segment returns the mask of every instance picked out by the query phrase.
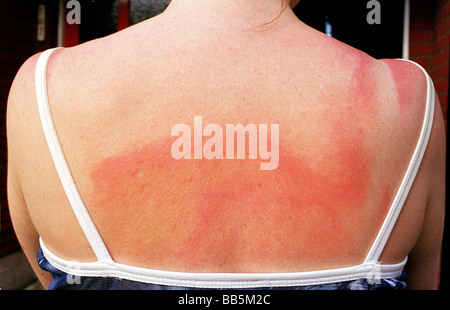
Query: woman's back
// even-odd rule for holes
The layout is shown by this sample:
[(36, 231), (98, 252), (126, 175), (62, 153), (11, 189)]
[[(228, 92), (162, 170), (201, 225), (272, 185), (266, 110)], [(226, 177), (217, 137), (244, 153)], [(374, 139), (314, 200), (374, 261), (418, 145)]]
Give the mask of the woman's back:
[[(55, 126), (69, 166), (81, 196), (114, 261), (144, 268), (184, 272), (259, 273), (308, 271), (353, 266), (363, 262), (378, 233), (410, 162), (422, 128), (427, 88), (426, 77), (418, 67), (405, 61), (380, 61), (313, 30), (295, 19), (291, 11), (286, 11), (272, 28), (253, 28), (256, 24), (232, 14), (215, 15), (216, 4), (200, 8), (193, 5), (182, 16), (183, 2), (159, 16), (111, 36), (73, 48), (55, 51), (50, 61), (47, 74), (49, 102)], [(32, 85), (30, 86), (23, 112), (22, 149), (16, 153), (22, 164), (18, 176), (31, 219), (39, 235), (52, 252), (65, 259), (86, 262), (97, 260), (71, 209), (57, 175), (43, 135)], [(379, 261), (388, 264), (399, 263), (407, 256), (420, 236), (427, 207), (434, 190), (430, 178), (437, 155), (426, 156), (395, 229)], [(32, 58), (21, 71), (34, 70), (36, 59)], [(243, 136), (231, 132), (240, 128), (249, 132)], [(238, 157), (244, 139), (246, 151)]]

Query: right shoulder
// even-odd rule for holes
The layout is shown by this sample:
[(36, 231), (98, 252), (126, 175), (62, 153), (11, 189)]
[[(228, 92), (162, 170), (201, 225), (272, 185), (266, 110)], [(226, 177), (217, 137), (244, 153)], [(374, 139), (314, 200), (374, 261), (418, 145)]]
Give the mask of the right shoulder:
[(437, 95), (435, 91), (432, 87), (432, 82), (430, 77), (431, 84), (428, 83), (428, 73), (419, 65), (411, 61), (399, 60), (383, 60), (389, 69), (390, 77), (393, 85), (395, 85), (396, 99), (394, 105), (390, 111), (395, 115), (392, 120), (400, 124), (395, 127), (399, 129), (398, 135), (403, 139), (411, 139), (415, 144), (418, 139), (420, 134), (427, 125), (424, 120), (427, 105), (430, 101), (429, 94), (434, 100), (434, 111), (432, 124), (427, 124), (433, 127), (422, 164), (421, 174), (433, 174), (436, 162), (433, 163), (445, 147), (445, 129), (442, 109)]
[[(438, 143), (434, 140), (445, 140), (440, 127), (444, 126), (442, 109), (436, 92), (432, 87), (432, 81), (425, 69), (413, 62), (402, 60), (383, 60), (389, 69), (392, 81), (395, 86), (397, 95), (396, 101), (397, 101), (398, 120), (406, 123), (405, 126), (407, 126), (409, 122), (412, 127), (417, 125), (419, 130), (422, 130), (426, 107), (429, 102), (429, 94), (434, 100), (434, 108), (435, 112), (433, 116), (433, 130), (428, 147), (431, 153), (433, 147), (443, 148), (442, 143)], [(427, 83), (430, 79), (431, 84)]]
[[(425, 289), (436, 288), (438, 284), (438, 280), (445, 209), (445, 181), (446, 159), (446, 133), (443, 113), (438, 96), (428, 83), (427, 75), (420, 67), (413, 63), (404, 61), (387, 61), (398, 89), (399, 95), (399, 114), (397, 118), (404, 128), (412, 128), (417, 127), (418, 131), (403, 132), (403, 139), (413, 138), (418, 139), (419, 133), (423, 132), (424, 126), (431, 126), (431, 132), (420, 167), (409, 196), (415, 199), (408, 199), (405, 205), (406, 210), (411, 207), (415, 210), (419, 210), (422, 217), (423, 222), (410, 256), (410, 261), (407, 266), (408, 287)], [(427, 124), (424, 120), (426, 106), (429, 101), (428, 94), (434, 99), (434, 111), (431, 122)], [(413, 207), (418, 203), (421, 207)]]
[(423, 123), (428, 99), (428, 84), (427, 73), (418, 64), (405, 60), (389, 59), (380, 60), (384, 67), (383, 73), (382, 96), (387, 103), (383, 119), (385, 123), (380, 125), (386, 127), (389, 131), (390, 138), (384, 142), (390, 141), (397, 145), (403, 145), (403, 152), (406, 150), (413, 150), (416, 145), (423, 127)]
[(389, 74), (392, 81), (396, 88), (397, 96), (397, 101), (400, 112), (404, 113), (411, 112), (416, 108), (418, 108), (425, 103), (427, 90), (427, 79), (425, 74), (419, 65), (409, 61), (396, 59), (385, 59), (381, 61), (388, 67)]

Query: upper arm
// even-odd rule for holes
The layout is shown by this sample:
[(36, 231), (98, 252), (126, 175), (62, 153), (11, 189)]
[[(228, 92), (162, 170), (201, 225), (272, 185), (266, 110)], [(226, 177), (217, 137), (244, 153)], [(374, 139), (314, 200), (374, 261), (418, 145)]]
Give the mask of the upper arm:
[(406, 279), (409, 289), (437, 289), (439, 285), (439, 280), (441, 257), (442, 239), (443, 235), (445, 208), (445, 184), (446, 136), (442, 110), (438, 99), (436, 95), (436, 103), (433, 128), (427, 150), (425, 154), (421, 168), (424, 168), (425, 176), (428, 180), (428, 196), (422, 229), (418, 239), (413, 249), (410, 254), (406, 272)]
[(31, 128), (27, 128), (30, 123), (29, 114), (29, 107), (35, 103), (34, 93), (34, 71), (35, 65), (38, 55), (35, 55), (25, 62), (17, 74), (11, 87), (8, 99), (7, 108), (7, 130), (8, 152), (7, 193), (10, 213), (14, 229), (21, 246), (32, 267), (39, 279), (46, 288), (50, 284), (51, 278), (50, 274), (42, 270), (38, 265), (36, 258), (36, 254), (39, 248), (39, 236), (30, 217), (25, 199), (22, 191), (21, 178), (26, 167), (26, 151), (25, 134)]
[(8, 201), (9, 208), (14, 229), (23, 251), (35, 273), (45, 288), (49, 286), (51, 279), (51, 275), (40, 268), (37, 261), (36, 257), (39, 247), (39, 236), (34, 227), (28, 212), (25, 200), (24, 200), (20, 184), (17, 175), (15, 167), (8, 165), (8, 177), (7, 181)]

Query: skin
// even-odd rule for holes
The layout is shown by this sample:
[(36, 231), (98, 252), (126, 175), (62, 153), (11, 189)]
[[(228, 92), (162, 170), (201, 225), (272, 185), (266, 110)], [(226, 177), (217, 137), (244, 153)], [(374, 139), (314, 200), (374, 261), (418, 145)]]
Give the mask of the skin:
[[(332, 246), (338, 242), (350, 252), (358, 251), (353, 246), (358, 240), (346, 224), (361, 220), (364, 215), (369, 175), (367, 157), (361, 146), (361, 138), (350, 137), (344, 144), (341, 139), (339, 145), (332, 145), (337, 150), (325, 158), (326, 166), (319, 169), (311, 168), (308, 160), (297, 156), (292, 156), (288, 145), (282, 145), (279, 169), (274, 173), (259, 171), (257, 162), (249, 160), (174, 160), (168, 153), (171, 141), (153, 142), (108, 158), (96, 164), (90, 175), (96, 195), (94, 204), (101, 207), (96, 210), (94, 216), (115, 210), (122, 210), (117, 214), (110, 214), (108, 221), (118, 224), (124, 213), (131, 215), (144, 216), (146, 224), (152, 228), (151, 234), (145, 237), (146, 242), (159, 246), (143, 250), (147, 261), (151, 257), (157, 261), (163, 254), (166, 260), (173, 260), (173, 264), (183, 264), (182, 270), (193, 268), (192, 262), (196, 262), (194, 270), (207, 271), (218, 267), (238, 270), (249, 262), (242, 261), (248, 256), (252, 258), (252, 265), (259, 261), (258, 269), (264, 269), (268, 259), (274, 261), (278, 257), (285, 257), (280, 268), (288, 268), (302, 257), (308, 256), (313, 261), (325, 254), (332, 257), (342, 250)], [(125, 229), (116, 228), (115, 232), (106, 232), (102, 235), (115, 239), (117, 245), (124, 244), (132, 237), (125, 233)], [(256, 242), (254, 237), (255, 231), (259, 231), (259, 236), (265, 243)], [(277, 229), (279, 223), (284, 223), (284, 230)], [(177, 188), (169, 181), (175, 177)], [(201, 260), (196, 257), (199, 253), (205, 253)], [(227, 257), (221, 256), (223, 252), (229, 253)], [(193, 175), (192, 169), (200, 171)], [(113, 253), (121, 249), (112, 248)], [(245, 178), (235, 176), (245, 174)], [(126, 201), (134, 201), (132, 206)], [(330, 180), (329, 175), (336, 176)]]
[[(377, 83), (372, 60), (364, 55), (358, 55), (359, 60), (359, 64), (352, 77), (352, 85), (354, 85), (354, 88), (350, 88), (349, 92), (351, 93), (349, 95), (352, 99), (352, 101), (361, 105), (365, 105), (367, 109), (371, 109), (372, 110), (376, 108), (377, 92)], [(362, 76), (365, 79), (361, 79)]]
[[(354, 265), (363, 261), (383, 221), (409, 162), (421, 129), (426, 91), (425, 76), (414, 65), (378, 60), (313, 30), (298, 20), (288, 7), (270, 30), (256, 32), (255, 27), (272, 19), (280, 9), (279, 1), (195, 1), (175, 0), (162, 15), (105, 38), (56, 52), (50, 61), (47, 77), (51, 112), (70, 168), (83, 200), (114, 260), (124, 264), (164, 270), (200, 272), (282, 272), (316, 270)], [(39, 235), (51, 251), (65, 259), (88, 262), (96, 259), (75, 218), (59, 182), (43, 136), (36, 105), (34, 83), (35, 55), (23, 65), (13, 84), (8, 101), (8, 196), (14, 227), (27, 257), (46, 287), (50, 275), (40, 270), (35, 261)], [(387, 264), (401, 262), (409, 253), (408, 278), (410, 288), (436, 288), (444, 211), (445, 133), (438, 101), (433, 133), (417, 178), (380, 261)], [(169, 135), (174, 124), (191, 124), (195, 115), (201, 115), (205, 124), (280, 124), (279, 167), (271, 171), (260, 171), (260, 160), (174, 160), (169, 153), (175, 137)]]
[(395, 80), (397, 89), (397, 101), (402, 112), (408, 109), (412, 101), (413, 103), (413, 95), (410, 90), (413, 85), (410, 77), (414, 75), (414, 71), (409, 64), (405, 62), (401, 62), (393, 60), (383, 60), (388, 66), (391, 72), (392, 78)]

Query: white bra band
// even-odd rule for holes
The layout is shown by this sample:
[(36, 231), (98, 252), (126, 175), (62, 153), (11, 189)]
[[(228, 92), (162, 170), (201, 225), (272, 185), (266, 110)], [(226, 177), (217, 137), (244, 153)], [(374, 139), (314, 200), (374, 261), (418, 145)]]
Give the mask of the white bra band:
[(180, 287), (236, 289), (245, 288), (280, 287), (287, 287), (325, 284), (366, 279), (371, 283), (377, 283), (383, 279), (390, 279), (400, 276), (407, 261), (407, 257), (400, 264), (385, 265), (374, 262), (364, 263), (360, 265), (336, 269), (316, 271), (285, 273), (195, 273), (164, 271), (130, 266), (110, 261), (86, 263), (71, 262), (60, 258), (49, 251), (41, 239), (41, 248), (46, 259), (56, 268), (70, 275), (88, 277), (103, 277), (125, 279), (139, 282)]

